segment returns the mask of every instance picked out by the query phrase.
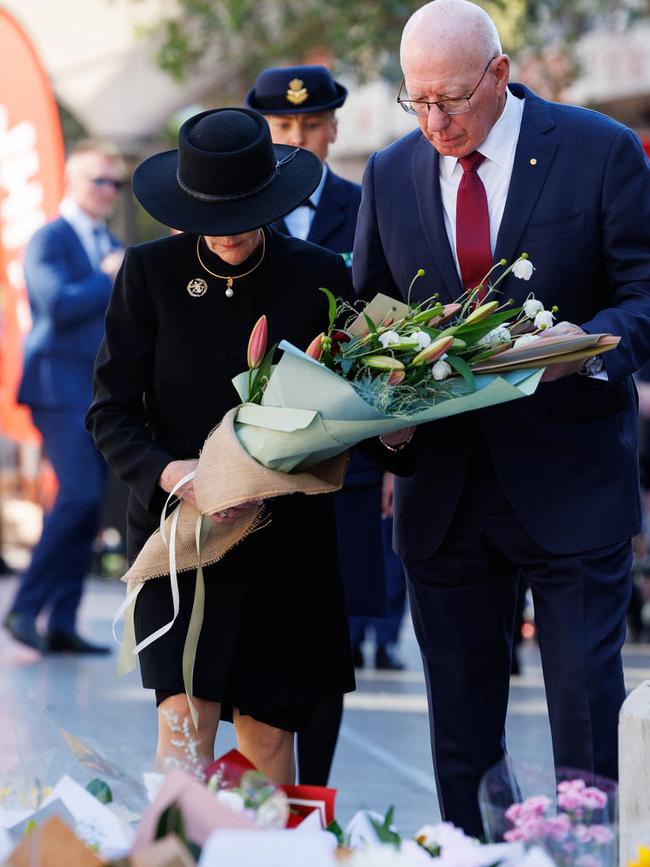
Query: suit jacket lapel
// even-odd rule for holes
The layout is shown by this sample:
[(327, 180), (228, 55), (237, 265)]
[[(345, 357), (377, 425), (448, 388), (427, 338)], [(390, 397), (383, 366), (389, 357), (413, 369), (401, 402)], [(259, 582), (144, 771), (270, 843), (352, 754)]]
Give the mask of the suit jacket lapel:
[(525, 248), (521, 244), (528, 221), (546, 180), (557, 146), (557, 141), (552, 132), (555, 125), (548, 104), (520, 85), (510, 85), (516, 96), (523, 95), (526, 99), (522, 121), (506, 203), (497, 239), (495, 261), (503, 258), (510, 264)]
[(338, 183), (338, 178), (329, 170), (310, 229), (307, 240), (320, 245), (338, 228), (345, 222), (345, 209), (347, 202), (343, 185)]
[(68, 235), (71, 243), (76, 250), (76, 255), (79, 260), (87, 262), (89, 269), (95, 271), (95, 265), (91, 260), (87, 251), (76, 230), (64, 217), (60, 217), (63, 229)]
[(412, 157), (413, 182), (421, 224), (432, 254), (433, 264), (439, 273), (439, 279), (433, 281), (438, 291), (445, 291), (452, 301), (462, 293), (462, 288), (449, 242), (445, 224), (439, 178), (439, 155), (422, 135), (415, 145)]

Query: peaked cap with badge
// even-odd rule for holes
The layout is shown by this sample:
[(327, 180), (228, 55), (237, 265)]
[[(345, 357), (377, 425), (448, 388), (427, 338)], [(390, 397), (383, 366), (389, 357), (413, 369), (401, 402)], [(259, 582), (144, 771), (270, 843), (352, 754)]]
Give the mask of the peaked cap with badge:
[(268, 68), (260, 73), (254, 85), (246, 95), (246, 106), (263, 114), (283, 114), (314, 113), (332, 110), (342, 106), (347, 97), (347, 89), (335, 80), (326, 67), (317, 65), (304, 65), (280, 68)]

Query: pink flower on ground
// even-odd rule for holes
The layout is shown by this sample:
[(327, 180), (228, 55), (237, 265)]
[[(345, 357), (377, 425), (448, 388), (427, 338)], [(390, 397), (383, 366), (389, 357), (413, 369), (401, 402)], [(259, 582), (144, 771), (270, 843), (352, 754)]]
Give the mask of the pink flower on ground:
[(523, 839), (526, 841), (532, 841), (542, 839), (545, 835), (544, 830), (546, 824), (542, 816), (523, 816), (517, 825), (524, 835)]
[(559, 792), (580, 791), (586, 788), (585, 780), (579, 779), (574, 779), (560, 782), (557, 786), (557, 791)]
[(573, 834), (575, 838), (578, 842), (582, 844), (587, 843), (591, 841), (591, 835), (589, 827), (583, 824), (577, 824), (573, 830)]
[(598, 824), (590, 825), (589, 827), (591, 838), (594, 842), (600, 845), (605, 845), (612, 842), (614, 836), (612, 831), (606, 826)]
[(506, 842), (513, 842), (528, 841), (523, 831), (519, 828), (515, 828), (505, 832), (503, 836)]
[(523, 807), (522, 803), (514, 803), (506, 810), (505, 815), (507, 819), (514, 823), (521, 815)]
[(565, 813), (550, 819), (545, 824), (545, 836), (549, 836), (558, 841), (566, 838), (570, 831), (571, 827), (571, 820)]
[(581, 792), (570, 790), (558, 794), (558, 806), (562, 809), (571, 812), (581, 808), (584, 804), (583, 798)]
[(607, 803), (607, 795), (596, 787), (587, 787), (582, 792), (582, 805), (588, 809), (603, 809)]
[(542, 795), (528, 797), (522, 804), (522, 813), (529, 815), (543, 815), (550, 806), (552, 801), (546, 796)]

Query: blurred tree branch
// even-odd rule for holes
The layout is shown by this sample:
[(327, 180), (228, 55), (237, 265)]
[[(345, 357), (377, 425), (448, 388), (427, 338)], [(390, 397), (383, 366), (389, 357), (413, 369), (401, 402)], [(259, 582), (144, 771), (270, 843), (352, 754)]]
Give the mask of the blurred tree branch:
[[(223, 92), (235, 95), (267, 65), (333, 58), (339, 71), (346, 71), (362, 82), (380, 75), (394, 81), (399, 77), (398, 47), (401, 30), (409, 15), (422, 4), (420, 0), (167, 0), (159, 17), (146, 31), (157, 39), (156, 60), (160, 67), (178, 82), (204, 64), (214, 63), (228, 69), (228, 80), (224, 82)], [(505, 50), (533, 70), (543, 80), (548, 79), (547, 91), (553, 95), (569, 82), (577, 70), (574, 48), (580, 37), (596, 26), (623, 29), (637, 18), (647, 15), (650, 9), (650, 0), (513, 0), (481, 0), (481, 5), (493, 16), (501, 34)]]

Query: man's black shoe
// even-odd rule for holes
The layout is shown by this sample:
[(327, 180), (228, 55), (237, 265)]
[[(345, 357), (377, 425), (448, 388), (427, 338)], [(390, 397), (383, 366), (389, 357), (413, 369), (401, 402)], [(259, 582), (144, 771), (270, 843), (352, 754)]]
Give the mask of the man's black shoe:
[(47, 652), (68, 652), (88, 654), (106, 654), (110, 653), (110, 648), (106, 646), (94, 644), (84, 639), (76, 633), (57, 630), (50, 630), (46, 635), (45, 640)]
[(14, 639), (19, 642), (42, 652), (45, 650), (45, 643), (43, 639), (37, 632), (35, 622), (32, 617), (16, 612), (11, 612), (5, 617), (4, 626)]
[(382, 670), (399, 671), (404, 670), (405, 666), (388, 647), (378, 647), (376, 651), (375, 662), (375, 669)]
[(364, 659), (361, 647), (358, 645), (353, 647), (352, 652), (353, 664), (355, 669), (362, 669), (364, 666)]

